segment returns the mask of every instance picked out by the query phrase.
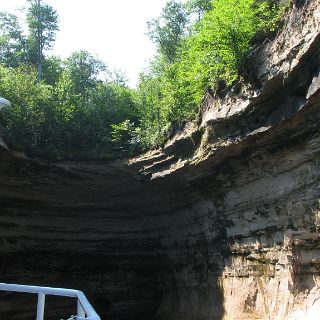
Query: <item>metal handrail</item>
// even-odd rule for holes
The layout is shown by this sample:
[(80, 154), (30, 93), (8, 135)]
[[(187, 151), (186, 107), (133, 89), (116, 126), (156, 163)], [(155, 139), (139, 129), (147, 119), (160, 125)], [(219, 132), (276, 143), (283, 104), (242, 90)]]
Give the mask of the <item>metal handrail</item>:
[(18, 292), (27, 293), (38, 294), (37, 313), (36, 320), (43, 320), (44, 314), (45, 300), (45, 296), (48, 295), (61, 296), (77, 298), (77, 314), (76, 319), (81, 320), (101, 320), (96, 312), (87, 299), (82, 291), (71, 289), (58, 288), (46, 287), (33, 286), (12, 284), (0, 283), (0, 290), (3, 291)]

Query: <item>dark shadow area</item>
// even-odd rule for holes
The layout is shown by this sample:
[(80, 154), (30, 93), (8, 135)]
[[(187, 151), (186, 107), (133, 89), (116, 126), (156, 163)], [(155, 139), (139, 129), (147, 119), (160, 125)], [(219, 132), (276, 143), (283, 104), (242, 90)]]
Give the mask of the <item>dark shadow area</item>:
[(0, 311), (1, 319), (5, 320), (18, 319), (16, 320), (31, 319), (36, 319), (37, 299), (37, 295), (31, 294), (14, 293), (8, 292), (0, 291)]

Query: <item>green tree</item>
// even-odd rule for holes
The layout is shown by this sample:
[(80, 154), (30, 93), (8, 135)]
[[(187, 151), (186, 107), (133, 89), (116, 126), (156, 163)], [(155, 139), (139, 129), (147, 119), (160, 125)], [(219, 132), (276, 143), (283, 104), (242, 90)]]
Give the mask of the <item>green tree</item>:
[(177, 52), (179, 46), (184, 36), (185, 30), (186, 24), (187, 26), (188, 18), (185, 9), (181, 2), (177, 2), (173, 0), (170, 0), (165, 6), (162, 11), (161, 16), (148, 22), (147, 21), (148, 30), (148, 34), (151, 40), (157, 45), (160, 52), (162, 54), (166, 57), (168, 62), (170, 63), (174, 62)]
[(70, 57), (66, 60), (66, 68), (72, 80), (74, 85), (74, 89), (76, 94), (85, 94), (88, 89), (94, 88), (98, 80), (98, 76), (104, 73), (108, 72), (106, 65), (101, 61), (85, 50), (82, 50), (77, 52), (72, 53)]
[(213, 9), (213, 1), (211, 0), (189, 0), (188, 2), (187, 0), (186, 6), (187, 12), (190, 14), (196, 14), (197, 16), (198, 21), (200, 21), (204, 14), (206, 12), (212, 9)]
[(4, 120), (4, 124), (10, 135), (14, 137), (18, 144), (31, 152), (48, 141), (48, 125), (46, 111), (50, 108), (46, 108), (51, 104), (51, 88), (46, 85), (37, 83), (36, 71), (32, 67), (26, 66), (21, 66), (16, 69), (0, 67), (0, 95), (8, 98), (12, 102), (12, 107), (5, 110)]
[(243, 69), (244, 63), (249, 52), (252, 38), (260, 30), (265, 30), (273, 27), (276, 10), (269, 8), (268, 4), (264, 1), (257, 4), (255, 0), (215, 0), (214, 5), (214, 9), (206, 13), (203, 19), (195, 26), (195, 31), (188, 39), (185, 43), (181, 53), (179, 64), (179, 72), (181, 77), (188, 80), (201, 90), (207, 86), (212, 87), (216, 81), (223, 80), (230, 84), (238, 77), (239, 71)]
[(45, 56), (43, 60), (43, 68), (42, 66), (43, 80), (48, 84), (54, 86), (56, 85), (62, 75), (64, 68), (63, 60), (59, 57), (55, 56)]
[[(140, 132), (141, 140), (146, 146), (161, 143), (172, 129), (180, 125), (185, 121), (194, 119), (197, 114), (199, 105), (207, 88), (214, 89), (221, 81), (229, 85), (235, 82), (243, 70), (247, 57), (250, 52), (253, 38), (257, 33), (264, 34), (275, 27), (275, 23), (279, 17), (278, 8), (269, 1), (243, 0), (216, 0), (212, 3), (204, 0), (191, 0), (187, 5), (191, 11), (200, 14), (200, 21), (195, 21), (189, 35), (181, 36), (177, 44), (174, 37), (170, 44), (174, 44), (174, 59), (162, 59), (166, 54), (160, 45), (158, 45), (159, 54), (150, 67), (150, 73), (142, 77), (138, 88), (137, 99), (140, 112)], [(166, 24), (157, 20), (152, 23), (152, 36), (160, 43)]]
[(27, 22), (29, 30), (29, 44), (31, 55), (31, 59), (33, 59), (37, 66), (38, 76), (38, 81), (42, 80), (42, 69), (43, 65), (44, 51), (51, 49), (56, 37), (56, 33), (58, 30), (58, 15), (56, 11), (49, 5), (43, 4), (41, 0), (27, 0), (30, 4), (27, 14)]
[(16, 67), (20, 64), (26, 61), (27, 57), (27, 40), (24, 35), (17, 16), (13, 14), (5, 12), (0, 12), (0, 63), (4, 64), (10, 67)]
[(172, 96), (167, 94), (166, 87), (167, 82), (163, 75), (155, 76), (151, 71), (151, 74), (141, 74), (139, 85), (136, 95), (136, 101), (140, 122), (140, 141), (144, 149), (153, 145), (157, 145), (161, 143), (165, 137), (165, 133), (168, 129), (170, 125), (169, 116), (169, 111), (168, 107), (172, 102), (171, 100)]

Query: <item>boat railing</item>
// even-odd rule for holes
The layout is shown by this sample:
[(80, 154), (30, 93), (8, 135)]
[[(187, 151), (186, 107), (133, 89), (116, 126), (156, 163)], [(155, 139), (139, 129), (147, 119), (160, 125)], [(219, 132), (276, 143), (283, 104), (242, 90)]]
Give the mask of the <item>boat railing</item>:
[(0, 283), (0, 290), (3, 291), (16, 292), (36, 294), (38, 295), (37, 306), (37, 313), (36, 320), (44, 320), (45, 300), (46, 295), (69, 297), (77, 299), (77, 315), (73, 316), (70, 316), (69, 320), (101, 320), (100, 318), (82, 291), (71, 289), (58, 288), (46, 287), (23, 285), (13, 284)]

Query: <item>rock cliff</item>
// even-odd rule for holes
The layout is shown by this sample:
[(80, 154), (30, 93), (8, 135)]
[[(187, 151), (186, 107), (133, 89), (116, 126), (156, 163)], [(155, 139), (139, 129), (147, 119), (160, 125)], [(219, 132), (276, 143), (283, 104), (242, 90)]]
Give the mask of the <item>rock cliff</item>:
[[(53, 164), (42, 163), (13, 152), (1, 141), (0, 179), (1, 281), (6, 282), (82, 288), (105, 319), (211, 320), (251, 319), (298, 320), (316, 318), (320, 311), (320, 79), (320, 0), (294, 2), (275, 38), (264, 42), (252, 55), (252, 83), (243, 81), (229, 90), (214, 95), (208, 93), (204, 98), (198, 123), (187, 125), (162, 148), (127, 161), (62, 162)], [(34, 313), (32, 297), (1, 294), (0, 305), (1, 319), (32, 319)], [(48, 320), (72, 314), (71, 303), (48, 298)]]

